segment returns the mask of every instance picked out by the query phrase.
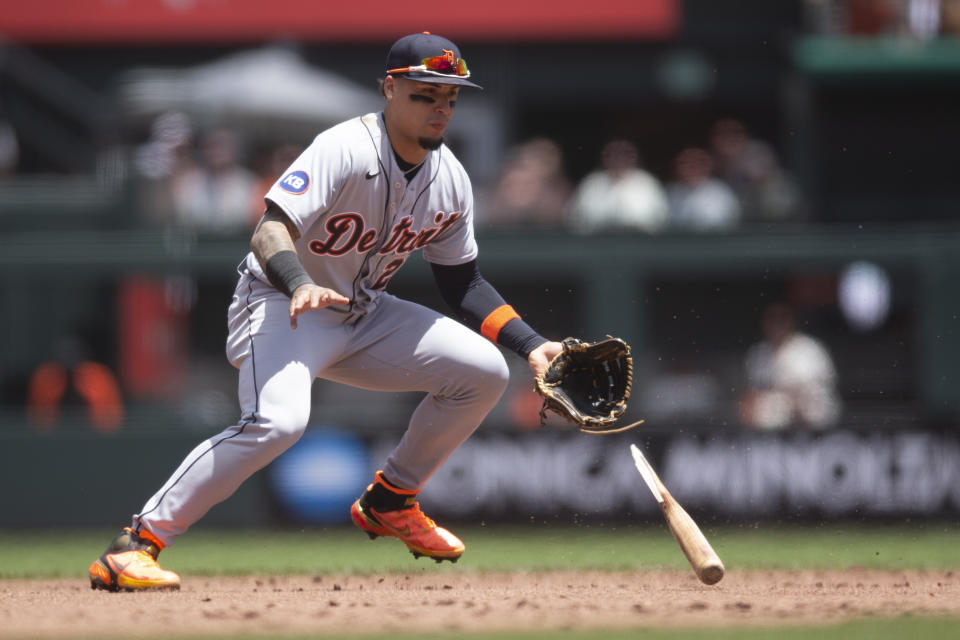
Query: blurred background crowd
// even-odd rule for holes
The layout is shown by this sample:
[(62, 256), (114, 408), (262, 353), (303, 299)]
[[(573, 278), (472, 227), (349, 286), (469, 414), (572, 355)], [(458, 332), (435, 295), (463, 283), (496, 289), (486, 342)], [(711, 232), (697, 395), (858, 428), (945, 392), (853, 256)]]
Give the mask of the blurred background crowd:
[[(41, 17), (8, 2), (0, 14), (0, 288), (4, 329), (0, 338), (0, 431), (22, 437), (210, 432), (234, 421), (234, 374), (223, 358), (224, 314), (250, 233), (263, 211), (263, 195), (318, 132), (334, 123), (381, 107), (376, 85), (388, 43), (407, 32), (429, 29), (458, 41), (483, 92), (464, 92), (447, 140), (472, 176), (483, 271), (530, 322), (552, 337), (622, 335), (634, 345), (637, 369), (631, 415), (646, 418), (649, 433), (929, 429), (955, 431), (960, 413), (956, 283), (960, 185), (953, 156), (960, 134), (960, 0), (652, 0), (612, 3), (589, 14), (564, 2), (545, 13), (525, 6), (483, 23), (460, 7), (447, 16), (404, 14), (375, 1), (376, 24), (298, 0), (283, 18), (247, 0), (161, 2), (138, 8), (102, 0), (62, 1)], [(415, 398), (328, 386), (317, 383), (313, 421), (368, 433), (399, 429)], [(538, 430), (538, 402), (519, 362), (513, 385), (484, 428), (508, 433)], [(426, 269), (413, 261), (391, 285), (394, 292), (443, 309)]]

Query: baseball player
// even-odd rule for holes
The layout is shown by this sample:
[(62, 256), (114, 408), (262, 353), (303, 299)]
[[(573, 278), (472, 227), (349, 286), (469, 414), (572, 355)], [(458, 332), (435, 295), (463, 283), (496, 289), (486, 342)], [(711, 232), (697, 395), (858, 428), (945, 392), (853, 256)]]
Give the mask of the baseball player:
[[(92, 587), (111, 590), (179, 588), (180, 576), (157, 565), (157, 554), (248, 478), (297, 441), (308, 425), (312, 381), (318, 377), (372, 390), (425, 392), (402, 438), (350, 511), (354, 524), (370, 536), (398, 537), (415, 556), (456, 561), (466, 549), (462, 541), (421, 513), (417, 492), (457, 447), (469, 437), (500, 398), (507, 384), (508, 370), (497, 343), (526, 358), (534, 374), (541, 373), (563, 345), (543, 338), (527, 325), (478, 272), (471, 185), (466, 172), (442, 140), (462, 87), (477, 87), (458, 48), (447, 39), (424, 32), (400, 38), (389, 50), (381, 91), (386, 102), (383, 111), (355, 118), (321, 132), (266, 195), (266, 210), (251, 239), (251, 251), (239, 266), (239, 278), (228, 314), (227, 357), (239, 371), (238, 393), (241, 412), (239, 422), (197, 446), (88, 570)], [(439, 290), (463, 323), (385, 292), (391, 277), (417, 249), (430, 262)]]

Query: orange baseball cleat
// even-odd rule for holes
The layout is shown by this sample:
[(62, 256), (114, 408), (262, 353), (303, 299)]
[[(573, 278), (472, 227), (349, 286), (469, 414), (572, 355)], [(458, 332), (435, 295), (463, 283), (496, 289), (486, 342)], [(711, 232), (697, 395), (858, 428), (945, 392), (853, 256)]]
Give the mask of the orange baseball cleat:
[(92, 589), (102, 589), (110, 591), (127, 590), (125, 591), (170, 589), (176, 590), (180, 588), (180, 578), (178, 574), (161, 568), (156, 559), (162, 547), (159, 541), (148, 535), (149, 539), (127, 527), (113, 540), (101, 557), (91, 564), (88, 571)]
[(423, 513), (416, 499), (416, 492), (398, 489), (383, 478), (382, 472), (378, 471), (374, 481), (360, 498), (353, 503), (350, 510), (352, 521), (372, 539), (380, 536), (395, 537), (402, 541), (416, 558), (423, 556), (433, 558), (437, 563), (448, 560), (455, 563), (466, 549), (463, 542), (445, 528), (439, 527)]

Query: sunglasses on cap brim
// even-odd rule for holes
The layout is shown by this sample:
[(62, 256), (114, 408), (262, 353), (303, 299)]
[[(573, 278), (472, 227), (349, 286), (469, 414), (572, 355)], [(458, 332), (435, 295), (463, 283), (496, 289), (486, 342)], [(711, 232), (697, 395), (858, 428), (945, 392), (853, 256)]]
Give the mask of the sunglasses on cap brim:
[(387, 70), (387, 74), (395, 74), (416, 72), (439, 76), (449, 76), (453, 75), (463, 78), (469, 78), (470, 74), (466, 62), (463, 58), (458, 58), (452, 55), (452, 52), (447, 52), (447, 55), (435, 56), (424, 58), (421, 65), (410, 66)]

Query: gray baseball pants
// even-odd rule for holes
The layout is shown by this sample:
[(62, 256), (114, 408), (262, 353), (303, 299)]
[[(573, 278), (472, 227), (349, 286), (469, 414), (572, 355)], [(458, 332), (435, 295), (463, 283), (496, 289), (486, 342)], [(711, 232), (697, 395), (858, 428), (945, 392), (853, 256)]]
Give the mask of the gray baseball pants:
[(310, 311), (298, 317), (298, 329), (289, 328), (289, 298), (247, 274), (242, 274), (228, 313), (227, 357), (239, 370), (238, 394), (241, 410), (240, 421), (195, 447), (168, 480), (132, 519), (135, 531), (144, 526), (166, 545), (204, 516), (211, 507), (229, 497), (248, 478), (296, 442), (306, 430), (311, 410), (311, 385), (318, 377), (366, 389), (394, 392), (421, 391), (427, 394), (411, 416), (406, 432), (383, 466), (386, 477), (403, 489), (419, 490), (456, 448), (470, 436), (501, 397), (508, 380), (508, 368), (499, 350), (484, 338), (463, 325), (426, 307), (383, 293), (374, 308), (354, 324), (343, 324), (343, 314), (327, 309)]

